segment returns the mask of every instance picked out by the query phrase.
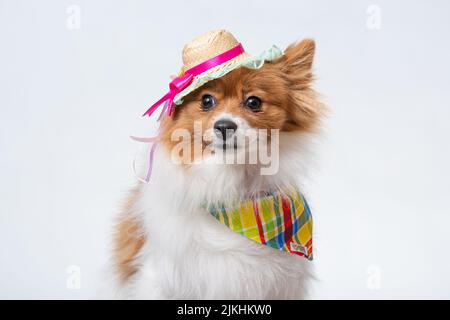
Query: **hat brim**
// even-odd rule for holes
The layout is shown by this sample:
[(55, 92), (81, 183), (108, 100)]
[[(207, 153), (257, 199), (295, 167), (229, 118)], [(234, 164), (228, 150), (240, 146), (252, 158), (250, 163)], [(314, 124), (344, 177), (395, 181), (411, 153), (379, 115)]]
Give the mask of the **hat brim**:
[(245, 53), (242, 54), (216, 67), (196, 76), (188, 87), (175, 96), (174, 100), (174, 104), (179, 105), (183, 103), (182, 99), (187, 95), (203, 85), (209, 81), (220, 78), (232, 71), (240, 67), (244, 67), (252, 69), (258, 69), (262, 67), (266, 61), (271, 61), (283, 56), (283, 51), (275, 45), (262, 53), (258, 56), (253, 57)]

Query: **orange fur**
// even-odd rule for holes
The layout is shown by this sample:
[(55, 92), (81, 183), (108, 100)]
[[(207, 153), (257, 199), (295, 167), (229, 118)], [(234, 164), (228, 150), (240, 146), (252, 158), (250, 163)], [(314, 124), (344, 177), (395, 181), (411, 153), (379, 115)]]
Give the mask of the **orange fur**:
[(116, 227), (116, 231), (114, 239), (114, 245), (113, 258), (115, 263), (116, 273), (120, 281), (124, 281), (134, 274), (137, 270), (135, 263), (135, 259), (145, 242), (146, 237), (140, 222), (134, 215), (134, 207), (139, 195), (139, 189), (135, 188), (130, 193), (124, 205)]

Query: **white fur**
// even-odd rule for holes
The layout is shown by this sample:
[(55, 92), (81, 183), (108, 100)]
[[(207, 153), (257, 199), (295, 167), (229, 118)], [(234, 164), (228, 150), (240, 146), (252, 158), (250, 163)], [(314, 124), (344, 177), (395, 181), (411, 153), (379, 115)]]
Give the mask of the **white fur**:
[(306, 175), (306, 168), (310, 166), (309, 138), (303, 134), (284, 133), (280, 134), (280, 168), (278, 174), (271, 176), (260, 176), (257, 166), (209, 164), (205, 161), (188, 168), (173, 164), (170, 160), (170, 156), (161, 145), (156, 150), (153, 174), (150, 183), (141, 187), (139, 198), (133, 213), (143, 222), (147, 240), (136, 261), (139, 271), (125, 285), (119, 286), (115, 290), (117, 298), (160, 299), (288, 299), (306, 298), (307, 284), (312, 279), (311, 262), (304, 258), (276, 250), (256, 243), (230, 230), (216, 221), (204, 208), (204, 203), (234, 200), (263, 188), (293, 184), (301, 187)]

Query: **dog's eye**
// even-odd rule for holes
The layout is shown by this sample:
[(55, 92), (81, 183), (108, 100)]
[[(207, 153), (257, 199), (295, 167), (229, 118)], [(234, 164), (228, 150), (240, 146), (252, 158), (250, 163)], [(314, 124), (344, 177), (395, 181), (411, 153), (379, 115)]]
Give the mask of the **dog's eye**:
[(255, 96), (249, 96), (244, 103), (245, 107), (249, 108), (251, 111), (256, 112), (260, 111), (261, 109), (262, 102), (261, 99)]
[(214, 107), (216, 105), (216, 101), (214, 97), (212, 95), (206, 94), (202, 96), (201, 103), (202, 109), (207, 111)]

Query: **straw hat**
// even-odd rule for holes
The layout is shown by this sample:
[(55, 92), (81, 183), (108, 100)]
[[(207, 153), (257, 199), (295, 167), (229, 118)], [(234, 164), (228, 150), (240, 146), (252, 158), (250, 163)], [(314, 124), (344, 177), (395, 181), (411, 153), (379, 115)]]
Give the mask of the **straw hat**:
[(283, 53), (278, 47), (273, 46), (258, 56), (252, 56), (245, 52), (244, 48), (230, 32), (222, 29), (205, 33), (195, 38), (183, 47), (182, 56), (183, 65), (179, 74), (170, 84), (170, 91), (148, 109), (144, 115), (151, 115), (156, 109), (160, 105), (165, 102), (164, 108), (162, 114), (166, 111), (170, 116), (173, 108), (173, 104), (178, 105), (182, 104), (182, 98), (207, 82), (219, 78), (232, 71), (240, 67), (245, 67), (253, 69), (257, 69), (262, 67), (265, 61), (271, 61), (283, 55)]
[[(223, 30), (218, 30), (205, 33), (195, 38), (189, 43), (184, 46), (182, 53), (183, 66), (181, 71), (187, 70), (197, 65), (237, 46), (239, 43), (233, 35), (229, 31)], [(251, 56), (244, 51), (243, 53), (232, 59), (206, 72), (210, 73), (222, 69), (232, 64), (242, 61)]]

